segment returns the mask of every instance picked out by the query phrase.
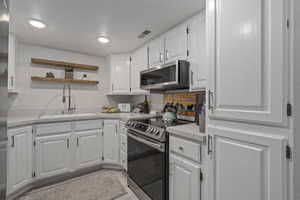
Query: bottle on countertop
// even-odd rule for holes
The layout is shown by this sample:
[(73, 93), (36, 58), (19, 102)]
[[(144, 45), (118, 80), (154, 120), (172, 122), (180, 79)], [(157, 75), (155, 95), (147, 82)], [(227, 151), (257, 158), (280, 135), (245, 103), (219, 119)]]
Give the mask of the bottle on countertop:
[(149, 103), (147, 99), (147, 95), (145, 95), (145, 99), (143, 105), (143, 112), (145, 113), (149, 113)]

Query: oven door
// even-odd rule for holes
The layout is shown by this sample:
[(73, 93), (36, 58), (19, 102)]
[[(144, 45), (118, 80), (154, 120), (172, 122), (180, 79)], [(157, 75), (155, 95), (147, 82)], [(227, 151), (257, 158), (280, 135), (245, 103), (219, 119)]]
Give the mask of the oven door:
[(134, 187), (131, 187), (138, 196), (140, 195), (138, 193), (144, 192), (150, 199), (157, 200), (166, 200), (167, 190), (167, 154), (165, 150), (165, 144), (150, 140), (140, 135), (136, 134), (132, 131), (128, 129), (128, 166), (129, 186), (131, 181), (135, 182), (133, 183), (142, 191), (135, 191)]

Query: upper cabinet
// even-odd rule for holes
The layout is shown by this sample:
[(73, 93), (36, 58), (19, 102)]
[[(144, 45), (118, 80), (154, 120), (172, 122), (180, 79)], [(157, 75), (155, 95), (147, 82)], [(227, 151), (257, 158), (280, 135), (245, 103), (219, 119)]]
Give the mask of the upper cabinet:
[(134, 52), (133, 53), (131, 57), (131, 74), (130, 78), (131, 84), (131, 94), (144, 94), (148, 92), (140, 89), (140, 72), (147, 69), (148, 67), (148, 48), (145, 46), (139, 49)]
[(201, 13), (189, 20), (188, 25), (188, 60), (190, 64), (190, 89), (193, 91), (204, 89), (206, 88), (207, 84), (207, 72), (206, 55), (206, 51), (205, 28), (205, 13), (201, 12)]
[(126, 94), (130, 93), (130, 56), (126, 54), (122, 55), (111, 55), (110, 57), (111, 77), (111, 94)]
[(210, 74), (210, 80), (209, 84), (210, 94), (210, 117), (214, 118), (281, 125), (286, 123), (287, 119), (287, 97), (286, 99), (287, 61), (286, 52), (288, 52), (285, 42), (287, 38), (286, 15), (285, 8), (288, 1), (280, 0), (254, 0), (250, 1), (230, 0), (208, 0), (207, 19), (206, 27), (207, 31), (208, 57), (208, 66)]
[(149, 62), (149, 64), (150, 68), (160, 64), (164, 63), (165, 55), (164, 39), (163, 37), (159, 37), (155, 39), (148, 44)]
[(16, 79), (15, 75), (16, 71), (15, 69), (16, 65), (16, 61), (17, 55), (16, 57), (17, 51), (17, 46), (18, 42), (15, 35), (13, 33), (9, 33), (9, 37), (8, 52), (8, 92), (11, 93), (15, 93), (16, 91)]
[(165, 62), (168, 62), (179, 59), (183, 60), (187, 59), (187, 53), (188, 55), (187, 48), (187, 33), (188, 31), (187, 26), (185, 23), (176, 27), (165, 34)]

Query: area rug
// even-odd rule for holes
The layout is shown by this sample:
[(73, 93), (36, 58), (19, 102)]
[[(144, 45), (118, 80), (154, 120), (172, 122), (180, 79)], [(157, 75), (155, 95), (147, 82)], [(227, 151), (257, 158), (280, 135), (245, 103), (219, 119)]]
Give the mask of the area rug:
[(104, 170), (102, 171), (83, 176), (71, 179), (67, 181), (50, 186), (44, 187), (30, 192), (19, 198), (19, 200), (112, 200), (127, 194), (126, 190), (119, 181), (117, 177), (113, 173)]

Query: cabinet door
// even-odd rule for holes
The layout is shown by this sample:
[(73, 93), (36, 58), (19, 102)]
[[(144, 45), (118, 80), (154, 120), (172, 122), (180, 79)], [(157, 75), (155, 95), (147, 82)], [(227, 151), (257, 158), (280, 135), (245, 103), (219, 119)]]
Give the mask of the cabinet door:
[(22, 128), (14, 129), (8, 131), (8, 160), (8, 194), (21, 188), (28, 184), (31, 180), (32, 166), (32, 127), (26, 127)]
[(77, 162), (76, 164), (76, 168), (81, 168), (90, 166), (98, 164), (101, 162), (102, 152), (101, 143), (101, 139), (100, 135), (102, 131), (102, 130), (98, 129), (100, 130), (92, 130), (80, 132), (77, 132), (75, 136), (76, 136), (76, 148), (77, 146), (76, 153), (76, 158)]
[(201, 13), (201, 14), (195, 17), (191, 20), (189, 21), (188, 30), (189, 28), (188, 41), (188, 47), (189, 53), (188, 60), (190, 63), (190, 89), (193, 90), (205, 89), (207, 85), (207, 76), (206, 51), (205, 28), (205, 18), (204, 13)]
[(36, 137), (36, 170), (37, 178), (42, 178), (55, 175), (69, 171), (70, 167), (70, 134), (62, 134), (60, 135), (56, 135), (40, 137)]
[(285, 40), (287, 39), (285, 8), (287, 1), (283, 0), (254, 0), (250, 1), (242, 0), (208, 0), (207, 19), (208, 65), (210, 72), (211, 106), (212, 104), (210, 117), (243, 121), (251, 121), (261, 123), (282, 124), (286, 122), (286, 93), (287, 91), (285, 82), (287, 73), (287, 61)]
[(147, 92), (148, 91), (141, 90), (140, 87), (140, 72), (148, 68), (148, 64), (147, 47), (142, 47), (134, 52), (132, 55), (131, 66), (131, 93), (136, 94), (146, 94)]
[(17, 54), (16, 56), (17, 48), (17, 41), (15, 36), (13, 33), (9, 33), (9, 37), (8, 52), (8, 88), (8, 92), (15, 92), (16, 87), (15, 86), (16, 80), (15, 73), (15, 69)]
[(165, 34), (165, 62), (169, 62), (177, 59), (181, 59), (183, 60), (187, 59), (187, 25), (185, 24), (179, 25), (181, 26), (176, 27), (172, 30)]
[(169, 184), (170, 190), (170, 200), (197, 200), (201, 199), (201, 183), (200, 176), (201, 172), (200, 165), (196, 164), (181, 157), (171, 154), (170, 157), (170, 180)]
[(117, 120), (116, 122), (108, 123), (104, 122), (103, 134), (104, 134), (103, 141), (104, 151), (103, 149), (104, 162), (109, 163), (119, 163), (119, 135), (117, 131), (118, 124)]
[(148, 45), (149, 64), (150, 68), (155, 66), (160, 65), (163, 63), (164, 63), (165, 55), (164, 43), (164, 39), (163, 37), (159, 37), (150, 42)]
[(129, 55), (114, 55), (112, 56), (111, 57), (111, 83), (112, 93), (115, 94), (129, 94), (130, 92), (130, 59)]
[(228, 130), (225, 128), (215, 128), (207, 130), (212, 133), (212, 138), (209, 142), (213, 147), (208, 160), (209, 167), (208, 165), (209, 172), (208, 176), (209, 180), (209, 200), (280, 200), (287, 200), (286, 191), (286, 169), (287, 162), (285, 159), (285, 140), (282, 136), (278, 137), (264, 136), (259, 133), (250, 133), (239, 131)]

